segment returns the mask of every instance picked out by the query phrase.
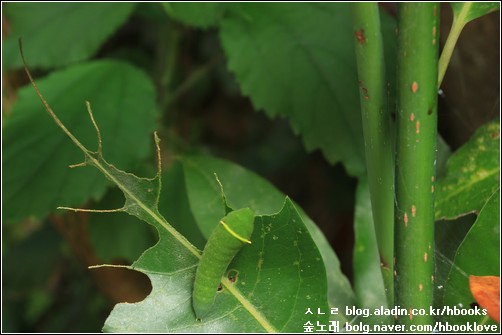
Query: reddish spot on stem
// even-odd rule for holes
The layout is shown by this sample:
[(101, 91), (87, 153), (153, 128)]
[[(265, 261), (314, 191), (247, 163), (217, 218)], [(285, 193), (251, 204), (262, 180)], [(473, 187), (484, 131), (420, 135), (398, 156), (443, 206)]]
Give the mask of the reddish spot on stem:
[(500, 136), (500, 131), (498, 131), (493, 133), (492, 132), (491, 137), (493, 139), (498, 139)]
[(411, 86), (411, 89), (413, 93), (416, 93), (418, 89), (418, 83), (415, 81), (414, 81)]
[(432, 185), (431, 188), (431, 193), (434, 193), (435, 189), (434, 185)]
[(364, 29), (359, 29), (361, 30), (355, 31), (355, 36), (359, 44), (364, 44), (365, 42), (365, 40)]
[(363, 96), (365, 100), (368, 100), (369, 98), (368, 94), (368, 90), (366, 88), (362, 87)]
[(416, 206), (414, 205), (412, 205), (411, 209), (412, 217), (415, 217), (416, 215)]
[(409, 313), (410, 321), (414, 320), (413, 319), (413, 317), (412, 308), (409, 308)]
[(436, 35), (436, 26), (433, 26), (432, 33), (433, 37), (437, 36)]
[(423, 289), (423, 285), (421, 284), (419, 284), (419, 291), (420, 293)]
[(363, 86), (363, 82), (360, 80), (358, 80), (359, 87), (360, 87), (363, 93), (363, 95), (364, 99), (368, 100), (369, 99), (368, 92), (367, 88), (366, 88)]
[(418, 120), (416, 123), (416, 133), (419, 134), (420, 132), (420, 123)]
[(436, 17), (437, 15), (437, 10), (436, 6), (433, 6), (433, 16)]
[(423, 259), (424, 257), (424, 262), (427, 262), (428, 260), (428, 253), (426, 253), (428, 252), (424, 253)]
[(431, 176), (431, 181), (434, 182), (435, 181), (435, 177), (433, 176)]
[(406, 212), (404, 215), (404, 222), (406, 228), (408, 224), (408, 216)]
[(434, 46), (436, 44), (436, 40), (437, 39), (433, 38), (432, 43)]
[(411, 113), (410, 117), (410, 121), (414, 121), (415, 117), (414, 113)]

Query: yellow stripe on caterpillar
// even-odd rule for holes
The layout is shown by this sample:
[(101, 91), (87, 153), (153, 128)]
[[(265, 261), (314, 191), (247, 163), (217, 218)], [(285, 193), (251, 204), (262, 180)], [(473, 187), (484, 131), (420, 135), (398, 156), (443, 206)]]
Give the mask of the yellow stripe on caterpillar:
[(221, 220), (220, 222), (227, 231), (233, 236), (239, 240), (245, 243), (252, 244), (252, 242), (251, 241), (244, 238), (239, 235), (232, 230), (226, 223)]

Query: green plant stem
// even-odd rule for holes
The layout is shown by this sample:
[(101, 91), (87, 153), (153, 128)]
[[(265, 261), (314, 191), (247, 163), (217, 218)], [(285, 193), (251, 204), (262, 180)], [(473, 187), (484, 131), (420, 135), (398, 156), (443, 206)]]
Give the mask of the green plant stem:
[[(434, 189), (436, 154), (437, 122), (437, 93), (438, 49), (433, 32), (438, 32), (439, 6), (435, 3), (404, 3), (399, 6), (398, 61), (398, 101), (396, 149), (396, 185), (395, 234), (395, 305), (407, 309), (409, 313), (415, 308), (424, 308), (427, 312), (433, 303), (434, 269), (433, 265), (434, 251)], [(403, 324), (432, 324), (433, 318), (429, 315), (399, 315), (397, 322)]]
[(205, 64), (195, 69), (185, 81), (179, 85), (167, 99), (165, 104), (168, 106), (174, 103), (182, 96), (208, 75), (208, 74), (222, 59), (222, 55), (218, 54), (211, 59)]
[(393, 272), (394, 230), (393, 222), (394, 212), (394, 178), (390, 121), (386, 98), (385, 71), (383, 45), (380, 23), (380, 16), (377, 3), (352, 3), (353, 23), (359, 82), (362, 119), (365, 146), (366, 162), (374, 223), (378, 246), (380, 254), (380, 262), (386, 289), (388, 304), (390, 308), (393, 304)]
[(180, 34), (178, 26), (173, 23), (169, 22), (165, 24), (159, 25), (158, 29), (159, 31), (158, 36), (159, 36), (157, 45), (157, 58), (158, 88), (159, 104), (163, 110), (166, 110), (171, 100), (170, 94), (172, 85), (177, 71), (180, 45)]
[(439, 63), (438, 78), (438, 82), (437, 86), (440, 87), (449, 63), (454, 49), (459, 37), (462, 30), (467, 22), (466, 17), (469, 12), (472, 2), (466, 2), (463, 7), (458, 16), (454, 16), (452, 26), (440, 57)]

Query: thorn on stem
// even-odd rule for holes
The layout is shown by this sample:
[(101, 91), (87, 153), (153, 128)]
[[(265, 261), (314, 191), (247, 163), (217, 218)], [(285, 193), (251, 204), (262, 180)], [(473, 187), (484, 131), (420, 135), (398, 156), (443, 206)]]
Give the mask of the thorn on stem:
[(69, 168), (74, 168), (87, 166), (88, 163), (87, 162), (83, 162), (81, 163), (69, 165)]

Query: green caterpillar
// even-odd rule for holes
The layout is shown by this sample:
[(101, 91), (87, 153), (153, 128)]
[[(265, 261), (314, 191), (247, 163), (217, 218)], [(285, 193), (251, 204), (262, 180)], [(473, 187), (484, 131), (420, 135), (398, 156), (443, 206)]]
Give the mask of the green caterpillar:
[(214, 301), (221, 279), (230, 263), (242, 246), (246, 243), (252, 243), (249, 240), (252, 234), (254, 226), (254, 212), (248, 208), (244, 208), (239, 210), (233, 211), (222, 219), (212, 233), (205, 246), (195, 277), (193, 296), (193, 306), (197, 319), (201, 320), (209, 311)]

